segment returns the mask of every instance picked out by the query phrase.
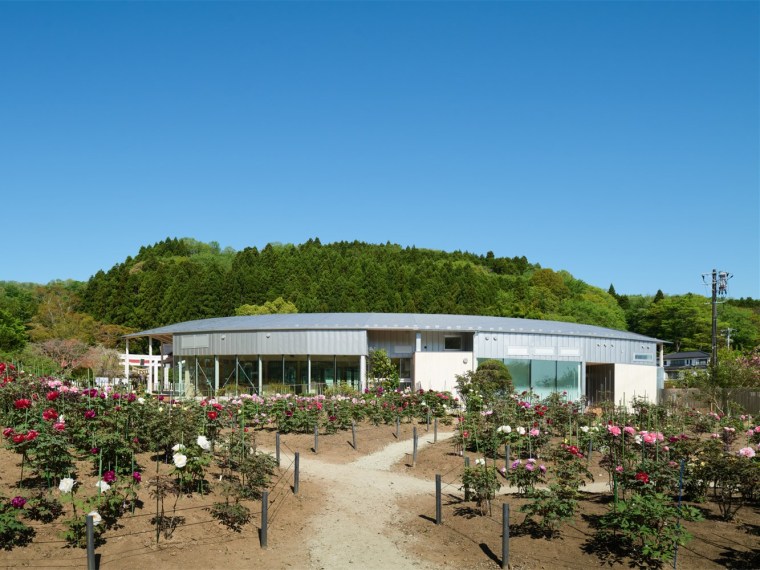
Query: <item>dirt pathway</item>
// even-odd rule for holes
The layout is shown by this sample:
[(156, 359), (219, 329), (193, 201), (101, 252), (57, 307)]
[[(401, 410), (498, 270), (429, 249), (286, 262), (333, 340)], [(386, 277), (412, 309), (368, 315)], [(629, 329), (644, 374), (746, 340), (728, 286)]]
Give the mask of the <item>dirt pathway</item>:
[[(408, 555), (403, 545), (416, 540), (398, 527), (399, 516), (397, 502), (405, 496), (427, 494), (434, 500), (436, 483), (390, 471), (390, 466), (406, 458), (411, 462), (412, 442), (405, 440), (387, 446), (379, 452), (362, 457), (351, 463), (341, 464), (323, 462), (316, 456), (301, 457), (301, 476), (304, 481), (312, 481), (329, 490), (325, 495), (321, 512), (309, 522), (304, 538), (308, 543), (311, 569), (333, 569), (354, 568), (383, 570), (388, 568), (405, 569), (432, 569), (437, 567)], [(433, 434), (418, 439), (418, 450), (433, 442)], [(454, 433), (438, 433), (439, 442), (448, 438)]]
[[(402, 569), (433, 569), (439, 566), (415, 557), (409, 547), (417, 539), (399, 526), (401, 515), (397, 505), (405, 498), (428, 494), (432, 503), (435, 496), (435, 482), (391, 471), (393, 465), (402, 461), (412, 462), (412, 443), (409, 439), (390, 444), (376, 453), (363, 456), (350, 463), (334, 463), (322, 460), (316, 455), (300, 456), (301, 480), (313, 482), (326, 491), (318, 514), (308, 521), (304, 535), (309, 555), (309, 568), (313, 570), (360, 568), (369, 570)], [(583, 490), (596, 492), (608, 489), (607, 483), (595, 482)], [(418, 440), (420, 450), (433, 442), (434, 434), (427, 434)], [(508, 494), (516, 492), (515, 488), (503, 485), (498, 494)], [(453, 436), (454, 432), (438, 433), (438, 440), (443, 441)], [(282, 455), (289, 463), (293, 458), (287, 454)]]

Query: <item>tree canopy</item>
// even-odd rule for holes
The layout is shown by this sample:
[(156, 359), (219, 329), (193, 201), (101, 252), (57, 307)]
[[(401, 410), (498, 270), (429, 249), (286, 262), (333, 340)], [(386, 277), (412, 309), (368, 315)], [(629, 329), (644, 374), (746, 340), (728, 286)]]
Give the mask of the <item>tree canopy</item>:
[[(369, 244), (357, 241), (325, 244), (315, 238), (299, 245), (276, 243), (235, 251), (213, 242), (207, 244), (190, 238), (170, 238), (140, 248), (136, 255), (94, 275), (86, 282), (57, 281), (44, 285), (0, 281), (0, 351), (19, 351), (27, 343), (41, 343), (54, 339), (76, 339), (87, 345), (100, 344), (113, 349), (123, 342), (122, 335), (183, 321), (240, 314), (339, 312), (392, 312), (488, 315), (574, 322), (642, 333), (672, 343), (671, 350), (710, 350), (711, 310), (708, 298), (693, 294), (668, 296), (658, 289), (656, 295), (619, 295), (612, 284), (606, 291), (581, 281), (565, 271), (556, 271), (528, 261), (525, 257), (497, 257), (490, 251), (483, 255), (460, 251), (449, 252), (390, 244)], [(760, 344), (760, 299), (727, 300), (718, 307), (719, 345), (748, 352)]]

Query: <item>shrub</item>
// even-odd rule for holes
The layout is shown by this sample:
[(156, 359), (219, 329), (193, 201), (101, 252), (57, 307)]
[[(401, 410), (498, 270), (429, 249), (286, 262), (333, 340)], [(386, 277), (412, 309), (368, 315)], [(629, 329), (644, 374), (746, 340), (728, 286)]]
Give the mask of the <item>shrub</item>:
[(640, 564), (658, 566), (672, 561), (676, 545), (685, 545), (691, 537), (679, 520), (692, 521), (702, 520), (700, 512), (693, 507), (684, 505), (677, 507), (668, 496), (660, 493), (649, 494), (634, 494), (627, 500), (613, 503), (611, 511), (600, 518), (600, 526), (596, 538), (601, 542), (616, 545), (629, 552), (631, 557)]
[(496, 491), (500, 488), (501, 484), (498, 479), (497, 473), (495, 467), (489, 467), (483, 459), (477, 459), (474, 467), (465, 467), (462, 479), (463, 484), (462, 489), (471, 494), (480, 510), (483, 515), (490, 513), (491, 500), (495, 497)]
[(23, 504), (16, 500), (10, 501), (0, 496), (0, 548), (7, 550), (11, 550), (17, 546), (25, 546), (32, 540), (35, 534), (34, 530), (19, 520), (19, 516), (23, 511)]

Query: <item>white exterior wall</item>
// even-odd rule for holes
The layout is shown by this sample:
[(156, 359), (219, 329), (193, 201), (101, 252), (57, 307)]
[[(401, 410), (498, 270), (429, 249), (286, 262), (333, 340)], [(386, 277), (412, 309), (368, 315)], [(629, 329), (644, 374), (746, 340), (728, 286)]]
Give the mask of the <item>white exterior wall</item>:
[(623, 364), (614, 364), (614, 396), (616, 404), (621, 405), (625, 403), (626, 407), (631, 411), (631, 403), (634, 397), (642, 397), (651, 402), (656, 403), (658, 398), (657, 381), (657, 367)]
[(456, 352), (437, 352), (431, 353), (421, 352), (415, 353), (413, 362), (415, 383), (415, 389), (456, 392), (456, 376), (475, 369), (473, 352), (458, 351)]

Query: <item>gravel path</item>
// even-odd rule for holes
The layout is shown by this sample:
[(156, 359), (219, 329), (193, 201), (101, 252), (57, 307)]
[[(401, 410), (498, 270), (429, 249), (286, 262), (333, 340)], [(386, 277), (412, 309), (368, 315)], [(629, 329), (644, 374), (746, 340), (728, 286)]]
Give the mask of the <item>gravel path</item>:
[[(333, 569), (356, 568), (371, 570), (400, 569), (432, 569), (437, 567), (407, 556), (403, 545), (416, 539), (407, 535), (398, 525), (399, 515), (396, 502), (404, 496), (424, 494), (435, 496), (435, 483), (389, 471), (392, 465), (411, 455), (411, 442), (406, 440), (388, 445), (380, 451), (347, 464), (322, 463), (316, 456), (302, 457), (300, 462), (302, 479), (314, 481), (329, 490), (324, 498), (322, 512), (311, 520), (304, 538), (308, 541), (311, 569)], [(418, 438), (418, 450), (432, 442), (433, 435)], [(442, 441), (452, 436), (452, 433), (438, 433), (438, 440)]]
[[(429, 494), (433, 500), (435, 493), (435, 483), (389, 470), (391, 466), (407, 458), (411, 461), (411, 441), (404, 440), (389, 445), (374, 454), (363, 456), (352, 462), (344, 464), (328, 463), (313, 455), (302, 456), (300, 462), (302, 480), (315, 482), (327, 490), (321, 512), (309, 521), (304, 538), (307, 542), (309, 557), (309, 569), (316, 570), (359, 568), (369, 570), (399, 569), (432, 570), (438, 567), (410, 556), (404, 546), (416, 540), (414, 536), (407, 535), (399, 525), (398, 503), (404, 496)], [(609, 490), (607, 482), (596, 481), (582, 489), (587, 492), (605, 492)], [(433, 433), (419, 438), (418, 450), (433, 442)], [(515, 488), (503, 485), (498, 494), (516, 493)], [(443, 441), (453, 436), (454, 432), (438, 433), (438, 440)], [(293, 457), (283, 454), (289, 462)]]

